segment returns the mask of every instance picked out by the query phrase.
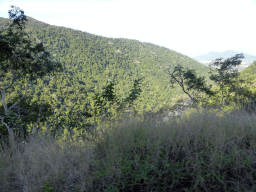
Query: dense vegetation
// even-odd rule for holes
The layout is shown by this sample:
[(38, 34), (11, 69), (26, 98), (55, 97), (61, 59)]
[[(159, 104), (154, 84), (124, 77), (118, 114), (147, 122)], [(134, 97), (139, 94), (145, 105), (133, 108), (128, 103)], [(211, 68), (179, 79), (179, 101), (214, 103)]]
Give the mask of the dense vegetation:
[[(170, 89), (169, 78), (165, 71), (166, 66), (180, 64), (185, 67), (189, 67), (196, 70), (200, 75), (208, 77), (208, 73), (209, 69), (188, 57), (171, 50), (148, 43), (144, 43), (134, 40), (107, 38), (83, 32), (62, 27), (51, 26), (27, 17), (28, 22), (24, 31), (29, 34), (29, 38), (34, 44), (41, 43), (50, 54), (53, 62), (60, 62), (64, 70), (54, 77), (50, 75), (36, 79), (21, 103), (25, 108), (33, 108), (34, 113), (34, 119), (39, 119), (37, 125), (45, 123), (42, 126), (46, 127), (45, 122), (54, 120), (52, 126), (58, 128), (66, 124), (69, 127), (85, 127), (98, 121), (94, 114), (96, 105), (94, 99), (97, 94), (101, 94), (109, 83), (114, 83), (114, 91), (117, 98), (122, 102), (129, 95), (134, 83), (136, 79), (142, 79), (141, 86), (142, 87), (140, 95), (133, 104), (133, 110), (141, 114), (151, 111), (155, 112), (173, 105), (175, 101), (183, 97), (183, 92), (178, 89)], [(21, 94), (21, 85), (17, 83), (15, 86), (8, 90), (6, 101), (10, 105), (16, 101)], [(7, 29), (5, 25), (11, 23), (10, 19), (0, 18), (0, 29)], [(36, 116), (40, 110), (40, 106), (43, 106), (40, 117)], [(109, 106), (108, 110), (115, 114), (115, 110)], [(30, 128), (35, 121), (28, 122)], [(56, 118), (57, 114), (65, 107), (60, 115)]]
[[(255, 110), (244, 110), (245, 102), (251, 106), (255, 100), (254, 91), (254, 63), (248, 70), (241, 73), (236, 72), (232, 68), (241, 64), (242, 53), (226, 60), (218, 59), (212, 65), (218, 68), (207, 68), (184, 56), (167, 49), (150, 44), (131, 40), (105, 38), (60, 27), (53, 27), (30, 18), (28, 27), (25, 33), (26, 19), (23, 11), (15, 7), (8, 13), (13, 20), (2, 19), (2, 24), (9, 23), (9, 27), (3, 25), (0, 34), (0, 86), (1, 96), (0, 117), (1, 121), (0, 132), (1, 136), (0, 159), (0, 191), (41, 191), (45, 192), (56, 191), (248, 191), (255, 188), (255, 145), (256, 137)], [(170, 109), (181, 98), (190, 98), (193, 104), (180, 117), (168, 119), (161, 111)], [(25, 134), (26, 138), (22, 137), (21, 133)]]
[(241, 76), (244, 77), (242, 78), (249, 82), (254, 82), (254, 86), (255, 88), (256, 76), (256, 61), (253, 62), (253, 63), (244, 70), (241, 72)]

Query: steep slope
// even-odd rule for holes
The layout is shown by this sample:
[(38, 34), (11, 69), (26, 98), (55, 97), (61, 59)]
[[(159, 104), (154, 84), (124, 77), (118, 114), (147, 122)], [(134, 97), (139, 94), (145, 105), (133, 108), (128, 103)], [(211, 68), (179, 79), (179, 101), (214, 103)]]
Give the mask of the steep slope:
[[(28, 17), (28, 24), (26, 30), (33, 41), (42, 42), (51, 55), (53, 61), (62, 63), (65, 69), (63, 73), (60, 73), (56, 79), (47, 76), (43, 81), (39, 80), (36, 84), (34, 91), (38, 96), (49, 91), (52, 101), (55, 97), (55, 101), (50, 103), (63, 102), (67, 97), (74, 98), (78, 96), (80, 101), (84, 101), (80, 104), (84, 106), (90, 105), (91, 99), (96, 93), (100, 93), (103, 87), (112, 81), (116, 84), (116, 93), (119, 98), (125, 97), (133, 85), (133, 80), (142, 77), (144, 78), (142, 86), (143, 90), (139, 99), (136, 104), (140, 111), (157, 110), (163, 106), (172, 104), (175, 99), (184, 96), (180, 89), (172, 90), (169, 87), (169, 78), (165, 71), (166, 66), (179, 64), (196, 70), (199, 75), (208, 77), (208, 68), (196, 61), (186, 56), (166, 48), (147, 43), (143, 43), (136, 40), (131, 40), (120, 38), (108, 38), (84, 32), (63, 27), (52, 26)], [(0, 18), (0, 29), (3, 29), (5, 24), (9, 22), (9, 19)], [(83, 94), (78, 91), (83, 89)]]

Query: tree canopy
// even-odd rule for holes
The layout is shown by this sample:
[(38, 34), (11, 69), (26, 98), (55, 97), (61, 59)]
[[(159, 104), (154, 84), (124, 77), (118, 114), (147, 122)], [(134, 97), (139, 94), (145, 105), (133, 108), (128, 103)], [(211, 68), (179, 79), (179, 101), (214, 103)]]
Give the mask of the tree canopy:
[[(12, 8), (9, 12), (9, 16), (13, 21), (10, 25), (7, 30), (0, 31), (0, 42), (1, 46), (0, 53), (0, 81), (1, 101), (4, 111), (0, 117), (2, 124), (7, 129), (8, 133), (15, 128), (19, 127), (18, 121), (25, 121), (27, 113), (29, 110), (25, 108), (21, 108), (23, 99), (24, 99), (30, 86), (37, 78), (41, 78), (51, 73), (55, 70), (61, 70), (62, 68), (60, 63), (55, 63), (51, 61), (49, 57), (50, 55), (44, 48), (42, 43), (37, 44), (33, 46), (31, 41), (27, 38), (27, 34), (24, 32), (26, 25), (27, 20), (25, 14), (24, 16), (24, 11), (20, 10), (18, 7), (12, 6)], [(19, 83), (24, 89), (22, 96), (17, 95), (15, 103), (6, 103), (7, 92), (12, 88)], [(4, 129), (2, 125), (1, 130)]]

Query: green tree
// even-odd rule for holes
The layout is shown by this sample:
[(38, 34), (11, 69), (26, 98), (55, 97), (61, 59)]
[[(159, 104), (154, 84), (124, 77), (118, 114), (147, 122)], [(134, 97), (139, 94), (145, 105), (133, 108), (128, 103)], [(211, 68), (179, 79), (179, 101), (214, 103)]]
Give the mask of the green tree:
[(195, 71), (184, 67), (180, 65), (176, 65), (172, 71), (169, 67), (166, 71), (170, 76), (170, 81), (172, 89), (174, 85), (174, 84), (178, 84), (182, 89), (185, 94), (188, 95), (191, 100), (196, 107), (199, 102), (199, 99), (202, 98), (202, 93), (206, 93), (208, 95), (212, 95), (215, 93), (211, 91), (211, 86), (207, 86), (205, 81), (205, 77), (198, 77)]
[[(0, 83), (1, 101), (3, 109), (3, 112), (0, 117), (0, 120), (5, 129), (4, 131), (2, 125), (1, 130), (2, 133), (8, 131), (8, 135), (12, 131), (19, 128), (26, 134), (26, 123), (21, 120), (26, 120), (27, 117), (19, 111), (25, 111), (29, 110), (25, 104), (24, 106), (24, 100), (29, 89), (33, 86), (33, 82), (38, 78), (41, 78), (51, 73), (53, 73), (62, 69), (61, 64), (51, 62), (49, 53), (45, 51), (42, 43), (32, 45), (28, 35), (24, 32), (27, 20), (24, 12), (17, 7), (11, 6), (12, 10), (9, 10), (9, 18), (13, 20), (7, 30), (0, 31)], [(7, 93), (12, 91), (12, 88), (18, 84), (24, 87), (20, 91), (19, 97), (12, 103), (7, 103)], [(27, 108), (21, 108), (22, 106)]]
[(108, 115), (109, 117), (110, 113), (106, 103), (109, 103), (110, 105), (111, 106), (116, 105), (117, 107), (117, 111), (119, 112), (125, 108), (126, 107), (131, 107), (134, 101), (140, 96), (141, 90), (141, 82), (143, 78), (139, 78), (134, 81), (133, 87), (130, 91), (130, 93), (121, 103), (120, 98), (119, 100), (114, 92), (114, 88), (115, 84), (112, 82), (109, 83), (104, 89), (102, 94), (96, 94), (94, 98), (96, 107), (95, 115), (97, 115), (101, 113), (104, 113)]
[[(241, 59), (244, 58), (243, 54), (238, 54), (235, 56), (222, 61), (222, 58), (217, 59), (211, 64), (217, 69), (210, 71), (210, 79), (214, 81), (217, 84), (213, 87), (207, 85), (204, 77), (197, 77), (195, 71), (178, 65), (174, 67), (174, 70), (166, 69), (171, 78), (170, 81), (172, 86), (177, 83), (182, 89), (184, 93), (188, 95), (193, 102), (193, 104), (198, 104), (200, 99), (202, 104), (210, 104), (217, 105), (220, 101), (222, 106), (230, 105), (233, 103), (238, 104), (247, 102), (251, 99), (255, 98), (249, 88), (244, 85), (244, 80), (240, 78), (239, 74), (235, 67), (241, 64)], [(205, 93), (203, 98), (201, 96)], [(209, 96), (208, 98), (205, 96)]]
[(236, 68), (235, 70), (234, 68), (242, 63), (242, 60), (240, 59), (244, 58), (243, 54), (238, 54), (233, 57), (227, 59), (223, 61), (222, 62), (223, 58), (219, 58), (214, 61), (211, 65), (215, 67), (216, 67), (216, 69), (217, 73), (211, 73), (210, 79), (214, 81), (220, 88), (221, 94), (221, 104), (223, 107), (225, 97), (227, 97), (230, 92), (225, 94), (225, 89), (226, 87), (230, 87), (232, 89), (228, 89), (231, 91), (235, 91), (234, 87), (235, 89), (237, 82), (237, 81), (239, 74)]
[(128, 97), (126, 98), (125, 98), (124, 102), (127, 103), (128, 103), (129, 107), (132, 106), (133, 102), (139, 97), (141, 92), (142, 92), (141, 87), (141, 81), (144, 79), (142, 78), (138, 78), (140, 79), (136, 79), (134, 82), (133, 87), (130, 91), (130, 93)]

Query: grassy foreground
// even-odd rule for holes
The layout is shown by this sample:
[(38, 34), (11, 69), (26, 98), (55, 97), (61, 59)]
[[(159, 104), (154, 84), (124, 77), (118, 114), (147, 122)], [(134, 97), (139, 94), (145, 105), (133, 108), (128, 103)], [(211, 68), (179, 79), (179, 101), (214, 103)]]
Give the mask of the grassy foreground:
[(98, 136), (90, 140), (73, 139), (73, 141), (67, 139), (61, 143), (48, 136), (33, 136), (25, 143), (18, 142), (10, 137), (11, 146), (0, 148), (0, 191), (41, 191), (45, 192), (84, 191), (102, 191), (113, 192), (124, 191), (144, 192), (163, 191), (210, 191), (256, 191), (256, 117), (241, 110), (233, 111), (229, 114), (220, 115), (206, 110), (199, 113), (184, 114), (182, 118), (174, 120), (163, 121), (161, 116), (150, 116), (141, 121), (134, 118), (123, 118), (122, 123), (98, 127)]

